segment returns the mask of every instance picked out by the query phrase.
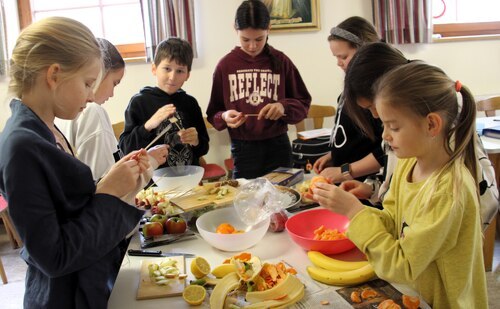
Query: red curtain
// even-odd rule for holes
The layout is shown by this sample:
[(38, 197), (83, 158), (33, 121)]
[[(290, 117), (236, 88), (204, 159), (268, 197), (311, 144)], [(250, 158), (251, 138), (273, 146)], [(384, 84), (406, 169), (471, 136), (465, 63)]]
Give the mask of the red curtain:
[(178, 37), (191, 43), (195, 57), (197, 56), (196, 41), (194, 19), (194, 0), (141, 0), (141, 6), (143, 18), (145, 36), (146, 52), (147, 61), (152, 61), (156, 47), (161, 41), (170, 37)]
[(373, 9), (375, 25), (380, 35), (387, 43), (398, 44), (425, 43), (431, 43), (433, 31), (432, 18), (432, 0), (373, 0)]

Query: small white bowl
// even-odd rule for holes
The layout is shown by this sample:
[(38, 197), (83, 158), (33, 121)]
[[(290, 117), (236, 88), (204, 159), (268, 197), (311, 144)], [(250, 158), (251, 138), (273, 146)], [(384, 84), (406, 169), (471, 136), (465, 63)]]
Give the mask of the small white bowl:
[(197, 186), (201, 180), (203, 176), (204, 172), (204, 168), (199, 166), (189, 165), (184, 166), (177, 166), (167, 167), (155, 170), (152, 177), (157, 186), (159, 191), (170, 191), (183, 192), (191, 189)]
[[(270, 218), (267, 219), (253, 226), (248, 226), (240, 220), (236, 211), (233, 207), (226, 207), (213, 210), (204, 214), (197, 219), (196, 224), (198, 231), (204, 240), (214, 247), (223, 251), (240, 251), (245, 250), (255, 245), (263, 238), (267, 231), (270, 223)], [(216, 228), (222, 223), (229, 223), (237, 230), (244, 230), (244, 233), (228, 234), (220, 234), (216, 233)]]

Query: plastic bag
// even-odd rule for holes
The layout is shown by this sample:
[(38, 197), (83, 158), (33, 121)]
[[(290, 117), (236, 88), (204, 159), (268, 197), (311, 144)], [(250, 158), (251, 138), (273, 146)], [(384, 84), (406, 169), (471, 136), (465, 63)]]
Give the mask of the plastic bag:
[(234, 199), (234, 206), (241, 220), (248, 225), (254, 225), (268, 218), (274, 213), (279, 212), (290, 205), (291, 201), (291, 197), (274, 187), (274, 186), (270, 181), (265, 178), (257, 178), (249, 182), (241, 187), (239, 192)]

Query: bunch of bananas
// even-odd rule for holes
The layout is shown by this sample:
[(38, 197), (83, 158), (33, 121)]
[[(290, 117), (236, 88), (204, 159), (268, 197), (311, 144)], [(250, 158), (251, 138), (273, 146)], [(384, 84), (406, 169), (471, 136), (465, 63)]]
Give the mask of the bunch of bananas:
[(317, 281), (330, 285), (343, 286), (357, 285), (368, 281), (376, 276), (371, 264), (367, 261), (349, 262), (335, 259), (316, 251), (308, 251), (308, 257), (314, 266), (308, 266), (307, 271), (310, 277)]

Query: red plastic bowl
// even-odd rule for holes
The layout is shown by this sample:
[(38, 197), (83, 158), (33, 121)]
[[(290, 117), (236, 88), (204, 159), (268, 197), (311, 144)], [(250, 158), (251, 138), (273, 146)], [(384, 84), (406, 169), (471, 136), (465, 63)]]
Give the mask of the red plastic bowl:
[(312, 210), (306, 211), (297, 214), (289, 218), (286, 223), (286, 229), (292, 240), (304, 249), (308, 251), (318, 251), (324, 254), (338, 254), (353, 249), (355, 246), (348, 238), (339, 240), (314, 240), (314, 230), (323, 225), (327, 228), (336, 229), (340, 232), (345, 232), (349, 224), (349, 219), (342, 215), (330, 211), (326, 209), (316, 209)]

